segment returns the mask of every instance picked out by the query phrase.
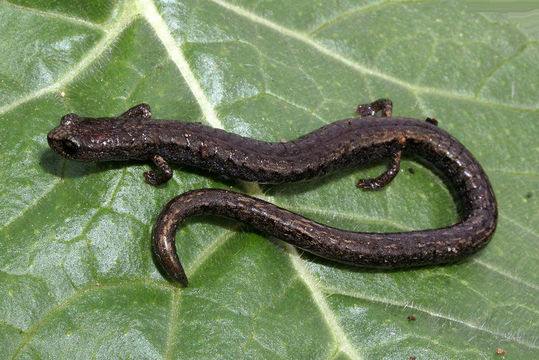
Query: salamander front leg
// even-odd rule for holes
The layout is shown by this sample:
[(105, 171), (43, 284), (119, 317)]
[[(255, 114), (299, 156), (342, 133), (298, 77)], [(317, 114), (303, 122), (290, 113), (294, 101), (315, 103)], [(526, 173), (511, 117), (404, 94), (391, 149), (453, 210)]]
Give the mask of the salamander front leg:
[(360, 104), (357, 108), (356, 113), (363, 117), (373, 117), (380, 110), (383, 117), (392, 117), (392, 101), (388, 99), (378, 99), (368, 104)]
[(135, 106), (131, 108), (119, 116), (121, 118), (131, 119), (136, 118), (142, 118), (147, 120), (151, 119), (151, 115), (152, 117), (150, 106), (147, 104), (143, 103)]
[(402, 153), (402, 151), (398, 151), (391, 160), (386, 171), (379, 176), (375, 178), (364, 179), (360, 179), (356, 186), (365, 190), (376, 190), (381, 188), (385, 186), (391, 182), (399, 172)]
[(173, 171), (165, 159), (159, 155), (155, 155), (152, 159), (154, 163), (158, 169), (147, 172), (144, 172), (145, 181), (150, 184), (156, 186), (163, 184), (169, 180), (173, 175)]

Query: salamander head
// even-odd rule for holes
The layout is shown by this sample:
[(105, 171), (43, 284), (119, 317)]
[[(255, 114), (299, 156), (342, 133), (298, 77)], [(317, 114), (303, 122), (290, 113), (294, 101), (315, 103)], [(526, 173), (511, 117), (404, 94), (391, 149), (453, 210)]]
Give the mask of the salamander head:
[(71, 113), (62, 117), (60, 125), (53, 129), (48, 134), (47, 139), (50, 147), (53, 151), (70, 160), (85, 161), (93, 161), (124, 160), (128, 158), (125, 151), (120, 144), (124, 143), (121, 138), (123, 131), (119, 131), (123, 126), (125, 120), (110, 118), (103, 118), (97, 119), (80, 117), (75, 114)]
[(77, 154), (80, 152), (80, 141), (76, 135), (76, 122), (80, 119), (78, 115), (71, 113), (62, 117), (60, 125), (49, 132), (47, 138), (50, 148), (57, 153), (69, 159), (78, 160)]

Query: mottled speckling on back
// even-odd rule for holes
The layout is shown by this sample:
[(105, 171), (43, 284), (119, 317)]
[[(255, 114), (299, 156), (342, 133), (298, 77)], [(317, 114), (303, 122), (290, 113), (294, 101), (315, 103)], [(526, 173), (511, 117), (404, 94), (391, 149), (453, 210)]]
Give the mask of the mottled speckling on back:
[[(69, 159), (83, 161), (103, 161), (137, 159), (153, 161), (159, 170), (144, 173), (146, 181), (154, 185), (162, 184), (173, 176), (169, 161), (182, 163), (202, 168), (214, 173), (243, 180), (270, 183), (296, 181), (383, 158), (392, 158), (387, 171), (376, 178), (359, 180), (358, 186), (365, 189), (376, 189), (387, 185), (398, 173), (402, 153), (410, 153), (431, 165), (447, 179), (459, 202), (461, 221), (452, 226), (439, 229), (398, 233), (367, 233), (344, 231), (326, 226), (261, 200), (235, 192), (213, 189), (203, 189), (187, 192), (171, 200), (162, 211), (155, 225), (152, 238), (154, 250), (167, 273), (175, 280), (187, 286), (187, 280), (176, 251), (174, 236), (176, 229), (187, 217), (199, 214), (213, 214), (236, 219), (322, 257), (359, 266), (393, 268), (449, 263), (470, 255), (486, 245), (492, 237), (497, 221), (497, 205), (492, 188), (484, 171), (468, 150), (452, 136), (438, 127), (432, 118), (427, 121), (391, 117), (392, 105), (386, 98), (358, 106), (358, 112), (366, 117), (337, 121), (292, 141), (263, 142), (199, 124), (176, 121), (151, 119), (150, 106), (143, 104), (133, 107), (117, 118), (83, 118), (73, 114), (64, 115), (60, 125), (48, 134), (49, 145), (56, 152)], [(387, 117), (379, 119), (371, 116), (380, 110)]]

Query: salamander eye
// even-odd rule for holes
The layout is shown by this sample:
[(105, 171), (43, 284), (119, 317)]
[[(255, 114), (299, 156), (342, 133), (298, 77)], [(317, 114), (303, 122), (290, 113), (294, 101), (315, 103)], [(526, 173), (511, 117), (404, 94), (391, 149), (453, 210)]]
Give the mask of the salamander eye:
[(61, 119), (61, 124), (65, 126), (69, 126), (70, 125), (79, 119), (79, 117), (78, 115), (73, 113), (71, 113), (64, 115)]
[(69, 155), (74, 155), (78, 152), (79, 148), (79, 146), (76, 142), (69, 140), (63, 140), (62, 143), (62, 147), (64, 152)]

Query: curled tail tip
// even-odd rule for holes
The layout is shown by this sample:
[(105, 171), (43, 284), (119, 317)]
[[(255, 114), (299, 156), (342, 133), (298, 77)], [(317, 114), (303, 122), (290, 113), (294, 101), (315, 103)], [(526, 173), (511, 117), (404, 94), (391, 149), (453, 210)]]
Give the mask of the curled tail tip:
[(174, 280), (178, 282), (184, 287), (188, 287), (189, 283), (187, 278), (185, 274), (183, 272), (180, 277), (174, 277)]
[(174, 281), (172, 282), (178, 283), (184, 287), (188, 287), (189, 283), (189, 282), (185, 273), (181, 265), (179, 267), (175, 266), (166, 266), (166, 264), (163, 268), (170, 281)]
[(162, 265), (166, 273), (171, 280), (180, 284), (184, 287), (188, 287), (189, 282), (184, 270), (177, 256), (172, 256), (172, 259), (166, 259), (170, 261), (162, 261)]

